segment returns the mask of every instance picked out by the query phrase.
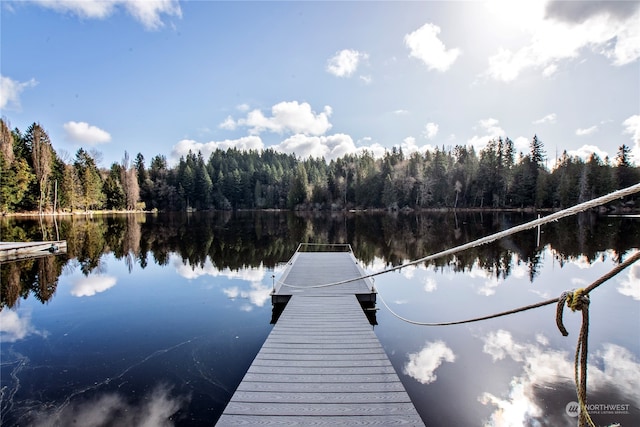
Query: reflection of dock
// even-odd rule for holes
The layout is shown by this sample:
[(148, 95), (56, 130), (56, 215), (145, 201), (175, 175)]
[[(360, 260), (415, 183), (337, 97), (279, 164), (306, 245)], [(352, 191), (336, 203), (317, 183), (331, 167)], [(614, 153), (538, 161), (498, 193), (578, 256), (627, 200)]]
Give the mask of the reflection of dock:
[(347, 284), (325, 287), (312, 287), (317, 284), (325, 284), (362, 276), (363, 272), (351, 252), (303, 252), (297, 251), (280, 281), (292, 286), (278, 285), (271, 299), (275, 305), (287, 304), (273, 329), (223, 413), (217, 425), (257, 424), (290, 425), (358, 425), (374, 424), (385, 425), (397, 424), (422, 425), (422, 421), (378, 340), (362, 307), (372, 306), (375, 301), (375, 292), (368, 280), (357, 280)]
[(36, 258), (53, 254), (66, 253), (67, 248), (67, 244), (65, 240), (60, 241), (47, 241), (25, 242), (0, 242), (0, 262), (5, 262), (25, 259)]

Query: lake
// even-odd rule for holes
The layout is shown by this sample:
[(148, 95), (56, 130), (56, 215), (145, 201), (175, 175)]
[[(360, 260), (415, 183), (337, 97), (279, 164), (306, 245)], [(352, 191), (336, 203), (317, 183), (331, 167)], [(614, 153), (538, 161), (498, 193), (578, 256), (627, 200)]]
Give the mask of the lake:
[[(3, 218), (0, 241), (67, 239), (69, 253), (34, 260), (6, 263), (1, 265), (1, 424), (47, 426), (158, 425), (211, 426), (218, 418), (272, 328), (271, 288), (300, 242), (349, 243), (366, 271), (372, 273), (453, 247), (534, 219), (531, 214), (499, 212), (406, 214), (364, 213), (221, 212), (216, 213), (124, 215), (47, 219)], [(402, 317), (421, 322), (445, 322), (489, 314), (557, 297), (564, 291), (587, 286), (640, 248), (640, 217), (610, 217), (586, 213), (422, 265), (376, 276), (375, 285), (379, 293), (376, 333), (423, 420), (429, 426), (576, 426), (576, 419), (568, 409), (575, 398), (573, 360), (582, 316), (565, 309), (564, 320), (570, 336), (562, 337), (555, 324), (555, 305), (478, 323), (441, 327), (410, 325), (391, 314), (381, 300)], [(640, 425), (640, 266), (637, 262), (592, 292), (590, 308), (588, 399), (595, 424)]]

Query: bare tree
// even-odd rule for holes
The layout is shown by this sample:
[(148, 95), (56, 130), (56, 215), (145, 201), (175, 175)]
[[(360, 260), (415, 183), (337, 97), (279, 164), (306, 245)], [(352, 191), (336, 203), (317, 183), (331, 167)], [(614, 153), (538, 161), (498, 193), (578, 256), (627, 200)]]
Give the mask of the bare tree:
[(13, 147), (13, 137), (11, 132), (9, 126), (4, 119), (0, 119), (0, 151), (3, 155), (5, 164), (0, 166), (0, 167), (9, 166), (13, 163), (14, 156)]
[(126, 207), (127, 210), (135, 210), (140, 197), (140, 191), (137, 176), (137, 172), (134, 166), (130, 164), (128, 153), (125, 151), (124, 157), (122, 162), (121, 175), (121, 184), (125, 195)]
[(51, 174), (53, 153), (49, 137), (44, 129), (38, 124), (34, 123), (29, 128), (25, 136), (25, 140), (31, 148), (34, 172), (39, 183), (40, 190), (39, 209), (39, 213), (42, 214), (44, 201), (48, 190), (48, 179)]

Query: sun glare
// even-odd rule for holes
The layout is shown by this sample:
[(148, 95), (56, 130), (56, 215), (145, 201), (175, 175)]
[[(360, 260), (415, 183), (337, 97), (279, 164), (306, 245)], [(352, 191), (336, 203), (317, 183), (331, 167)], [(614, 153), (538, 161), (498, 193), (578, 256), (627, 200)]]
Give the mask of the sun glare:
[(531, 1), (490, 0), (486, 2), (486, 6), (491, 15), (494, 16), (496, 21), (501, 25), (518, 28), (524, 31), (530, 31), (536, 28), (543, 19), (546, 1), (535, 0)]

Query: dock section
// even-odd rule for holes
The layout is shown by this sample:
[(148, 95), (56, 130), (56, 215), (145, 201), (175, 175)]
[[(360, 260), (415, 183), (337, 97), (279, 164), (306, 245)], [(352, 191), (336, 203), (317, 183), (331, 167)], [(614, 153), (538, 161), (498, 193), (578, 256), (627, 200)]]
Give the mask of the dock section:
[(337, 286), (323, 287), (319, 285), (362, 276), (363, 272), (350, 252), (296, 252), (280, 281), (287, 284), (277, 286), (273, 296), (274, 305), (288, 300), (285, 308), (222, 415), (217, 426), (246, 425), (424, 425), (374, 332), (361, 306), (358, 295), (366, 302), (376, 297), (369, 281), (360, 280)]
[(67, 244), (66, 240), (61, 240), (57, 241), (46, 241), (24, 242), (0, 242), (0, 263), (25, 259), (36, 258), (56, 254), (66, 253), (67, 248)]

